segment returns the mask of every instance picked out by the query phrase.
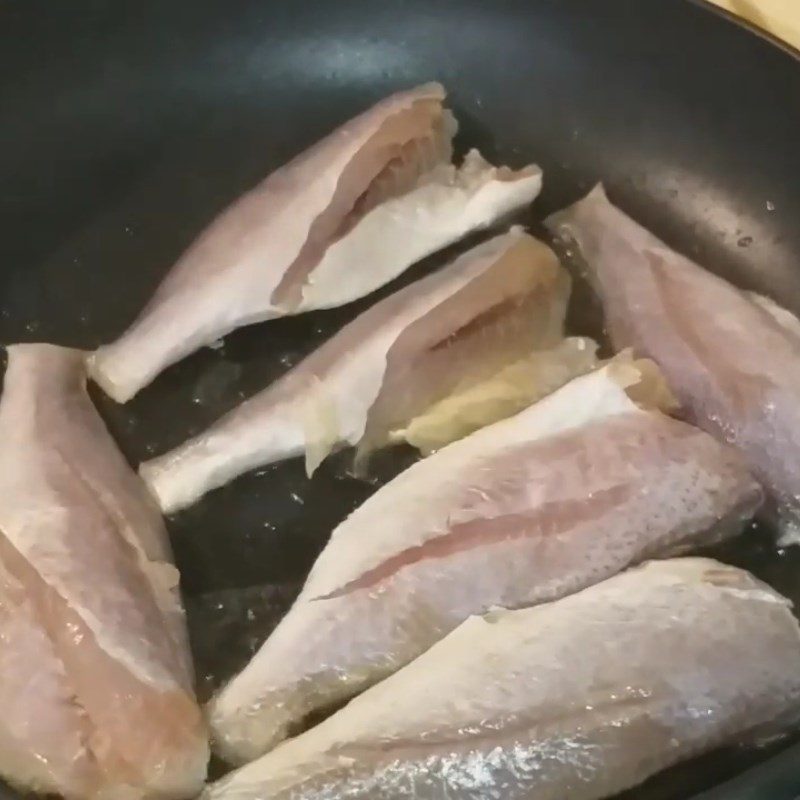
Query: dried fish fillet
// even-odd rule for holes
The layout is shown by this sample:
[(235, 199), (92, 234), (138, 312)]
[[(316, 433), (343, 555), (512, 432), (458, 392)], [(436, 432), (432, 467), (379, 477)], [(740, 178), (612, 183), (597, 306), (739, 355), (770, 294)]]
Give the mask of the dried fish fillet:
[(744, 292), (669, 248), (609, 202), (601, 186), (583, 200), (547, 222), (554, 231), (577, 241), (602, 300), (612, 341), (617, 348), (629, 347), (658, 362), (681, 404), (683, 414), (695, 424), (743, 451), (755, 476), (767, 487), (786, 542), (800, 540), (800, 320), (773, 301)]
[(734, 534), (759, 505), (762, 494), (735, 452), (699, 430), (631, 400), (627, 391), (644, 398), (659, 383), (652, 367), (621, 357), (598, 371), (579, 377), (520, 414), (478, 431), (412, 466), (376, 493), (339, 526), (316, 563), (296, 603), (248, 665), (211, 701), (210, 717), (216, 748), (227, 759), (238, 764), (256, 758), (302, 726), (306, 716), (343, 702), (407, 664), (473, 614), (497, 607), (522, 607), (556, 599), (601, 580), (648, 556), (673, 552)]
[[(549, 248), (516, 228), (470, 250), (442, 270), (403, 289), (367, 310), (280, 380), (227, 414), (210, 428), (174, 450), (142, 465), (141, 473), (166, 513), (185, 507), (210, 490), (257, 466), (305, 453), (310, 473), (332, 449), (369, 440), (370, 447), (387, 443), (390, 426), (406, 424), (419, 412), (456, 389), (470, 386), (530, 352), (552, 347), (560, 343), (570, 286), (568, 275)], [(556, 388), (584, 368), (587, 359), (575, 359), (564, 353), (563, 363), (542, 380), (540, 388)], [(484, 421), (493, 421), (503, 412), (503, 407), (485, 408)]]
[(435, 800), (599, 800), (634, 786), (661, 769), (721, 745), (746, 740), (762, 731), (796, 723), (800, 715), (800, 630), (787, 600), (745, 572), (708, 559), (690, 558), (648, 563), (564, 599), (531, 609), (495, 612), (471, 619), (395, 675), (362, 695), (321, 725), (207, 788), (201, 800), (338, 800), (394, 800), (400, 796)]
[(169, 365), (241, 326), (286, 315), (342, 305), (369, 293), (396, 277), (414, 262), (531, 201), (541, 188), (541, 171), (533, 165), (517, 171), (488, 164), (475, 150), (468, 154), (460, 168), (450, 163), (456, 122), (442, 104), (446, 95), (441, 85), (433, 83), (390, 96), (351, 121), (277, 171), (223, 212), (199, 237), (173, 267), (141, 315), (117, 342), (101, 347), (90, 359), (90, 374), (117, 402), (127, 401)]
[(9, 359), (0, 406), (0, 651), (0, 773), (13, 784), (36, 791), (57, 793), (68, 798), (189, 798), (202, 788), (208, 757), (207, 733), (192, 688), (193, 677), (184, 620), (166, 533), (159, 512), (145, 488), (122, 457), (85, 392), (84, 353), (48, 345), (16, 345), (8, 348)]

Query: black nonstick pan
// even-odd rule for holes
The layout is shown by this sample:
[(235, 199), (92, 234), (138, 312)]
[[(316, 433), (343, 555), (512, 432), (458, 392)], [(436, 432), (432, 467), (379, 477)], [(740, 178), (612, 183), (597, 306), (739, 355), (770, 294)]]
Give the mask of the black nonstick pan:
[[(682, 0), (272, 0), (8, 0), (0, 6), (0, 342), (43, 340), (89, 348), (117, 336), (139, 310), (168, 266), (215, 212), (278, 165), (384, 94), (433, 78), (444, 82), (462, 126), (460, 140), (516, 167), (533, 159), (545, 169), (545, 192), (521, 221), (531, 225), (602, 179), (615, 201), (667, 241), (745, 287), (766, 293), (800, 313), (800, 61), (796, 55), (699, 3)], [(331, 459), (309, 483), (298, 460), (247, 475), (169, 521), (187, 600), (201, 695), (206, 695), (244, 661), (288, 606), (333, 526), (410, 458), (396, 451), (379, 463), (372, 483), (351, 477), (346, 458)], [(279, 374), (377, 297), (353, 305), (240, 330), (218, 350), (206, 349), (169, 370), (132, 402), (121, 408), (95, 393), (102, 412), (132, 463), (173, 446)], [(657, 776), (626, 800), (789, 800), (800, 796), (800, 752), (790, 738), (759, 749), (728, 749)], [(769, 529), (755, 528), (718, 555), (753, 571), (800, 602), (800, 551), (776, 551)], [(579, 306), (573, 330), (598, 333), (589, 301)], [(404, 281), (441, 263), (452, 250), (414, 268)]]

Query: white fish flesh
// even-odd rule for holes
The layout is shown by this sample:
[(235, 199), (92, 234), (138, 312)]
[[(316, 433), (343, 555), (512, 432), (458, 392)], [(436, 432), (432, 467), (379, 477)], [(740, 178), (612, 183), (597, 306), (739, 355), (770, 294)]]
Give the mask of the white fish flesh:
[(743, 451), (755, 476), (768, 488), (785, 541), (800, 539), (800, 320), (771, 300), (744, 292), (668, 247), (609, 202), (601, 186), (583, 200), (547, 221), (553, 231), (576, 241), (602, 301), (612, 342), (618, 349), (629, 347), (658, 363), (681, 404), (685, 418)]
[(213, 742), (222, 756), (235, 764), (252, 760), (297, 731), (309, 715), (343, 702), (406, 665), (470, 616), (497, 607), (522, 607), (556, 599), (610, 576), (637, 561), (713, 541), (735, 533), (757, 508), (762, 494), (736, 452), (696, 428), (634, 403), (626, 389), (645, 403), (650, 391), (660, 389), (654, 367), (622, 358), (597, 371), (574, 380), (520, 414), (480, 430), (412, 466), (372, 496), (334, 531), (294, 606), (250, 662), (210, 703)]
[(116, 447), (86, 393), (84, 353), (48, 345), (16, 345), (8, 348), (8, 362), (0, 408), (0, 741), (0, 775), (22, 789), (82, 800), (193, 798), (203, 785), (208, 757), (208, 734), (193, 693), (193, 678), (184, 618), (166, 532), (156, 504)]
[(419, 259), (529, 203), (541, 189), (541, 171), (532, 165), (517, 171), (490, 165), (474, 150), (458, 168), (451, 163), (455, 119), (443, 106), (445, 91), (439, 84), (431, 83), (387, 98), (349, 122), (273, 174), (230, 206), (200, 235), (169, 272), (147, 307), (120, 339), (99, 349), (90, 359), (91, 375), (113, 399), (124, 403), (155, 378), (164, 368), (241, 326), (282, 316), (341, 305), (366, 295), (391, 280)]
[(369, 420), (369, 448), (387, 443), (391, 427), (402, 427), (420, 410), (434, 403), (460, 384), (475, 382), (532, 351), (548, 351), (565, 369), (552, 369), (540, 383), (544, 390), (553, 389), (594, 365), (594, 346), (578, 339), (561, 340), (571, 281), (551, 249), (516, 228), (471, 249), (448, 266), (377, 303), (350, 323), (281, 379), (228, 413), (204, 432), (166, 454), (143, 464), (140, 471), (165, 513), (176, 511), (249, 469), (305, 453), (309, 474), (332, 449), (364, 440)]
[(431, 800), (599, 800), (634, 786), (660, 770), (723, 744), (743, 742), (796, 723), (800, 715), (800, 629), (787, 600), (743, 571), (708, 559), (690, 558), (647, 563), (565, 599), (531, 609), (494, 612), (470, 619), (404, 669), (356, 699), (324, 723), (209, 787), (201, 800), (393, 800), (403, 797)]

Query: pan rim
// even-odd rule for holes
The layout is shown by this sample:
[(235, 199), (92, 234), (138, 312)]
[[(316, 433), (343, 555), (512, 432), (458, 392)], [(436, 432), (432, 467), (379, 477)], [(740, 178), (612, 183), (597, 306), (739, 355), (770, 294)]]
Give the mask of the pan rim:
[(687, 0), (692, 4), (756, 36), (769, 45), (782, 51), (800, 66), (800, 48), (785, 40), (745, 18), (708, 0)]

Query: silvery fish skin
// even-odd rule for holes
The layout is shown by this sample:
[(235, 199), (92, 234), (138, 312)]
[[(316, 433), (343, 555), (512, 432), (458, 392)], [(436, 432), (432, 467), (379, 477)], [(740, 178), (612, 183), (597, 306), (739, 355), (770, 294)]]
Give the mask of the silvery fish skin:
[[(480, 244), (435, 273), (412, 284), (369, 308), (283, 377), (218, 420), (211, 427), (175, 449), (143, 464), (139, 471), (166, 514), (179, 510), (247, 470), (304, 453), (310, 474), (331, 450), (361, 442), (370, 420), (371, 443), (384, 444), (390, 421), (401, 424), (412, 417), (417, 406), (433, 403), (459, 382), (475, 379), (532, 350), (544, 350), (563, 344), (563, 328), (571, 281), (551, 250), (517, 227)], [(594, 348), (582, 340), (570, 339), (555, 356), (566, 366), (561, 383), (594, 365)], [(381, 419), (372, 419), (378, 402)]]
[(604, 579), (638, 561), (733, 535), (758, 507), (762, 494), (735, 452), (696, 428), (636, 404), (627, 393), (645, 395), (653, 366), (620, 358), (598, 371), (579, 377), (520, 414), (482, 429), (417, 463), (379, 490), (335, 529), (294, 606), (246, 667), (209, 704), (213, 745), (228, 762), (244, 763), (264, 753), (297, 730), (311, 714), (341, 703), (403, 667), (470, 616), (497, 607), (522, 607), (556, 599)]
[(117, 341), (99, 348), (89, 359), (91, 376), (118, 402), (125, 402), (156, 377), (164, 368), (241, 326), (311, 310), (339, 306), (370, 293), (391, 280), (421, 258), (529, 203), (541, 189), (541, 171), (532, 165), (516, 171), (488, 164), (476, 151), (471, 151), (458, 169), (451, 162), (455, 120), (443, 106), (445, 91), (441, 85), (432, 83), (388, 97), (346, 124), (275, 172), (218, 216), (174, 265), (141, 315)]
[(582, 201), (549, 219), (548, 226), (557, 234), (576, 240), (602, 301), (612, 341), (617, 348), (633, 347), (637, 353), (657, 361), (691, 422), (743, 451), (754, 474), (769, 491), (786, 541), (797, 540), (800, 533), (800, 320), (771, 300), (744, 292), (669, 248), (608, 201), (602, 187), (598, 187)]
[(193, 693), (193, 677), (184, 617), (166, 531), (155, 503), (119, 451), (86, 394), (84, 353), (49, 345), (11, 345), (0, 406), (0, 756), (0, 774), (19, 788), (84, 800), (191, 798), (203, 785), (208, 757), (208, 733)]
[(494, 612), (470, 619), (404, 669), (357, 698), (322, 724), (207, 788), (201, 800), (394, 800), (407, 797), (433, 800), (599, 800), (636, 785), (661, 769), (720, 745), (748, 739), (796, 722), (800, 714), (800, 632), (788, 601), (744, 571), (708, 559), (690, 558), (647, 563), (564, 599), (530, 609)]

